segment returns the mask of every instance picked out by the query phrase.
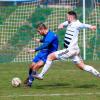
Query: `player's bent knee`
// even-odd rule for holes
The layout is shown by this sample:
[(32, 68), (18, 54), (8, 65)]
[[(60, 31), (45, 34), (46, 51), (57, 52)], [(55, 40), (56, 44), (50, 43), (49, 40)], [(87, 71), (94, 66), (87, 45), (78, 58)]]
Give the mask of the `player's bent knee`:
[(48, 55), (48, 60), (55, 60), (55, 58), (56, 58), (54, 53), (50, 53), (52, 54)]
[(36, 65), (33, 63), (29, 65), (29, 68), (32, 68)]
[(39, 68), (40, 68), (44, 65), (40, 63), (38, 63), (31, 69), (35, 70), (39, 70)]
[(38, 64), (35, 66), (39, 67), (43, 65), (42, 64)]

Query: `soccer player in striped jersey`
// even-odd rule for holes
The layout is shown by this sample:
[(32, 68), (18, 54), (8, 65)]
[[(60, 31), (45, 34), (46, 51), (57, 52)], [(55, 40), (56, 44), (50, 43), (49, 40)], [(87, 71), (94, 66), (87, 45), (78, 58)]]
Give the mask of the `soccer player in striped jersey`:
[(47, 28), (45, 24), (41, 23), (40, 22), (37, 26), (37, 30), (39, 34), (43, 36), (43, 38), (39, 40), (38, 41), (42, 43), (41, 45), (33, 50), (34, 49), (28, 49), (27, 53), (28, 51), (30, 53), (34, 53), (38, 51), (39, 51), (35, 57), (34, 57), (31, 65), (30, 66), (29, 71), (29, 75), (27, 79), (25, 80), (24, 84), (26, 84), (26, 86), (30, 86), (31, 88), (32, 82), (34, 79), (33, 75), (36, 74), (36, 73), (39, 69), (40, 68), (44, 65), (47, 59), (47, 57), (49, 54), (54, 52), (57, 51), (58, 47), (58, 36), (53, 32)]
[(86, 65), (83, 61), (80, 55), (80, 50), (78, 44), (78, 36), (80, 29), (88, 28), (92, 30), (96, 30), (96, 26), (94, 26), (87, 24), (82, 23), (78, 20), (77, 19), (77, 14), (73, 11), (69, 11), (67, 14), (67, 22), (66, 20), (63, 24), (62, 22), (58, 27), (59, 29), (63, 29), (62, 28), (66, 27), (66, 31), (64, 39), (64, 49), (62, 50), (57, 51), (50, 54), (47, 59), (46, 63), (43, 68), (40, 74), (34, 75), (35, 78), (39, 79), (43, 79), (44, 74), (45, 74), (50, 67), (52, 63), (53, 60), (57, 60), (70, 58), (77, 67), (85, 71), (89, 72), (94, 75), (98, 77), (100, 77), (100, 74), (96, 69), (89, 65)]

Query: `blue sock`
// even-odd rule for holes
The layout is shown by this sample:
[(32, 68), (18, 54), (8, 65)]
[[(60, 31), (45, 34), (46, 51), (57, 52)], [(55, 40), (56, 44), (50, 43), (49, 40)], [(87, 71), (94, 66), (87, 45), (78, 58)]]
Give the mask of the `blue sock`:
[(30, 67), (29, 72), (29, 77), (32, 73), (32, 69)]
[(32, 75), (36, 75), (36, 71), (32, 71)]
[(33, 74), (29, 75), (29, 80), (28, 85), (30, 85), (31, 87), (33, 80), (34, 82), (34, 78), (33, 75), (37, 74), (36, 73), (36, 71), (32, 71), (32, 73)]

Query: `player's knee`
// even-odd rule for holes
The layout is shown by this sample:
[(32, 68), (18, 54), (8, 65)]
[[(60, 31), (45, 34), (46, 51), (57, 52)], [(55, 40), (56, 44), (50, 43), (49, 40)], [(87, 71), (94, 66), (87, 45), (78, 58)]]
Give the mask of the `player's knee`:
[(55, 60), (55, 56), (54, 53), (50, 53), (52, 54), (48, 55), (48, 60)]
[(49, 54), (48, 56), (48, 60), (52, 60), (52, 54)]
[(29, 68), (33, 68), (34, 66), (34, 64), (33, 63), (29, 65)]
[(82, 70), (83, 70), (84, 64), (85, 63), (79, 63), (75, 65)]
[(42, 65), (38, 63), (37, 66), (38, 67), (40, 67)]
[(33, 68), (32, 66), (32, 70), (38, 71), (37, 70), (42, 67), (42, 65), (40, 64), (36, 64)]

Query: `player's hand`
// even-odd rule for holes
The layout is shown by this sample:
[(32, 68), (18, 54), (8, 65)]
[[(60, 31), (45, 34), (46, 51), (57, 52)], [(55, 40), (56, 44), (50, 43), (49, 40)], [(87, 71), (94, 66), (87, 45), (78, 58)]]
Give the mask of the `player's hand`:
[(90, 29), (92, 30), (96, 30), (96, 26), (91, 26)]
[(26, 52), (30, 53), (35, 53), (35, 50), (31, 49)]
[(39, 43), (40, 41), (40, 39), (36, 39), (36, 42)]
[(36, 51), (33, 49), (29, 48), (25, 48), (24, 51), (28, 53), (34, 53)]
[(60, 24), (58, 27), (58, 29), (62, 29), (63, 28), (63, 24)]
[(37, 39), (33, 38), (34, 41), (38, 43), (40, 43), (40, 39)]

